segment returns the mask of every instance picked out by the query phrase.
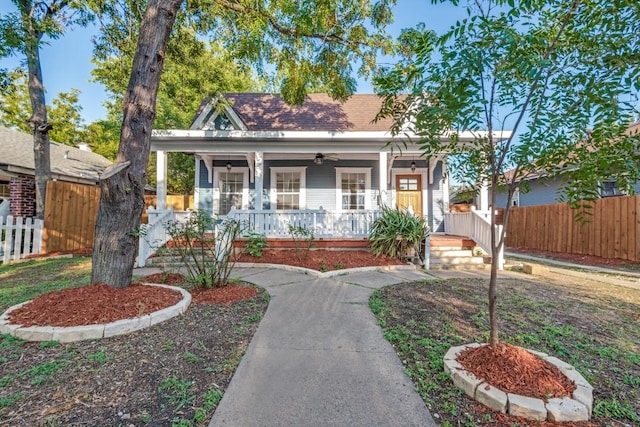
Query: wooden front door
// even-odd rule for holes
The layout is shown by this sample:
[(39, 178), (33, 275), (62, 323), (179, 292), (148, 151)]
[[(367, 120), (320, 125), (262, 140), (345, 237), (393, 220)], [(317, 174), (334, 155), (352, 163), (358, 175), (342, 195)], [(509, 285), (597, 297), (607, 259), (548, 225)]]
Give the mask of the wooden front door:
[(396, 175), (396, 197), (397, 207), (400, 209), (409, 209), (410, 206), (412, 210), (417, 216), (422, 216), (422, 192), (421, 175)]

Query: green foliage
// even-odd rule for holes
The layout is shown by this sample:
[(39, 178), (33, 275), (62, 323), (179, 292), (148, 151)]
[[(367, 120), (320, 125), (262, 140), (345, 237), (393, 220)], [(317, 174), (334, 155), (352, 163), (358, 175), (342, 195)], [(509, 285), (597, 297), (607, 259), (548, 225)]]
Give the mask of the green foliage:
[(593, 412), (595, 416), (610, 418), (624, 419), (635, 422), (640, 422), (640, 414), (636, 413), (631, 405), (627, 402), (622, 402), (615, 398), (608, 400), (601, 400), (597, 401), (593, 409)]
[(429, 233), (429, 229), (425, 219), (421, 217), (417, 217), (405, 210), (395, 209), (383, 206), (383, 215), (373, 222), (369, 236), (370, 244), (372, 251), (376, 256), (385, 255), (398, 258), (405, 257), (412, 249), (421, 258), (421, 245)]
[[(490, 206), (496, 207), (497, 185), (505, 185), (507, 192), (503, 232), (492, 244), (491, 253), (494, 260), (503, 244), (514, 192), (534, 173), (563, 177), (566, 181), (563, 191), (565, 199), (577, 207), (598, 196), (597, 187), (603, 179), (614, 178), (627, 190), (640, 179), (640, 134), (624, 135), (635, 110), (632, 100), (640, 89), (640, 68), (637, 58), (639, 8), (634, 0), (597, 0), (592, 2), (476, 1), (466, 9), (467, 17), (457, 22), (440, 37), (423, 26), (404, 30), (398, 41), (402, 58), (395, 66), (381, 71), (375, 79), (376, 91), (385, 98), (379, 117), (395, 118), (394, 133), (416, 133), (418, 144), (425, 158), (450, 152), (448, 172), (470, 190), (488, 183), (491, 193)], [(491, 275), (489, 291), (491, 343), (497, 342), (495, 274)], [(512, 127), (512, 132), (502, 133), (504, 126)]]
[(31, 108), (27, 86), (27, 76), (24, 70), (18, 68), (7, 73), (5, 88), (0, 93), (0, 125), (25, 132), (30, 132), (27, 122), (31, 113)]
[[(71, 89), (70, 92), (60, 92), (53, 100), (51, 105), (48, 109), (48, 118), (53, 128), (49, 133), (51, 140), (67, 145), (75, 146), (85, 140), (85, 129), (81, 114), (82, 107), (78, 103), (79, 89)], [(22, 69), (18, 68), (8, 73), (6, 89), (0, 92), (0, 125), (28, 133), (32, 133), (27, 123), (31, 115), (31, 106), (28, 89), (28, 80), (27, 73)]]
[(246, 251), (249, 255), (256, 257), (260, 257), (263, 255), (263, 251), (268, 245), (265, 235), (261, 233), (257, 233), (254, 231), (252, 231), (247, 234), (246, 238), (247, 238), (245, 245)]
[[(16, 264), (0, 265), (0, 273), (2, 277), (2, 287), (0, 287), (0, 311), (4, 311), (8, 307), (34, 298), (45, 293), (56, 290), (64, 289), (89, 283), (90, 279), (90, 261), (85, 258), (72, 258), (68, 259), (59, 259), (37, 260)], [(12, 338), (8, 338), (4, 341), (0, 340), (0, 347), (19, 342)]]
[[(493, 185), (506, 183), (510, 194), (531, 174), (542, 170), (548, 175), (562, 174), (566, 179), (564, 194), (567, 200), (575, 203), (597, 197), (599, 181), (613, 176), (628, 191), (640, 177), (638, 163), (640, 156), (638, 135), (623, 135), (635, 108), (631, 100), (640, 87), (640, 68), (636, 59), (638, 10), (635, 2), (628, 0), (600, 1), (587, 4), (556, 2), (526, 2), (518, 5), (502, 2), (502, 8), (489, 8), (485, 1), (469, 9), (469, 15), (440, 37), (422, 27), (404, 31), (399, 41), (404, 57), (394, 68), (383, 71), (376, 79), (377, 89), (386, 98), (382, 116), (396, 117), (395, 132), (413, 130), (421, 137), (420, 146), (426, 157), (443, 151), (452, 153), (450, 172), (458, 180), (475, 189), (484, 179)], [(513, 134), (507, 135), (489, 133), (503, 128), (506, 124), (513, 124)], [(408, 98), (397, 98), (396, 93), (409, 90)], [(448, 135), (451, 142), (440, 142), (440, 135)], [(504, 171), (517, 167), (513, 175), (505, 176)], [(462, 136), (464, 130), (472, 131), (470, 135)]]
[(223, 287), (227, 285), (231, 271), (238, 257), (234, 253), (233, 243), (242, 233), (243, 229), (240, 222), (232, 219), (228, 219), (221, 222), (211, 216), (205, 211), (199, 210), (190, 214), (184, 222), (170, 221), (165, 228), (173, 241), (190, 280), (199, 288)]
[(192, 402), (196, 399), (196, 395), (193, 392), (193, 383), (188, 380), (181, 380), (174, 376), (172, 376), (164, 379), (158, 389), (158, 391), (163, 392), (165, 396), (172, 405), (177, 405), (175, 411), (177, 411), (184, 406)]
[(300, 225), (296, 226), (288, 222), (288, 232), (294, 242), (295, 250), (295, 254), (298, 261), (303, 261), (307, 257), (310, 250), (315, 244), (315, 237), (313, 231), (308, 229), (305, 227)]

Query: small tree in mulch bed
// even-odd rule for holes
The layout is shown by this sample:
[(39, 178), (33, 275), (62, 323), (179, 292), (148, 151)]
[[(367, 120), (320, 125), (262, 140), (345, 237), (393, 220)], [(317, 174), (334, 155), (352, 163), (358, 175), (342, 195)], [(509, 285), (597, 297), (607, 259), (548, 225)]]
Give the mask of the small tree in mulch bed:
[(185, 222), (171, 221), (166, 226), (167, 231), (175, 243), (175, 248), (178, 253), (185, 268), (189, 279), (198, 288), (203, 289), (223, 287), (227, 285), (230, 273), (240, 254), (235, 253), (233, 243), (238, 236), (243, 232), (243, 227), (240, 221), (229, 219), (221, 221), (204, 211), (194, 211)]

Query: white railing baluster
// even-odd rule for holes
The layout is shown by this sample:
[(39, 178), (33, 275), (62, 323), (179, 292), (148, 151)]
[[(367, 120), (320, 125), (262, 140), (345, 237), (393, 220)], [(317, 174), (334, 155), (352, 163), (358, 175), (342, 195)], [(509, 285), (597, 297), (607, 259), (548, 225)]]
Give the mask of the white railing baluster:
[[(490, 211), (479, 211), (472, 208), (471, 212), (459, 213), (445, 213), (445, 232), (449, 234), (469, 237), (475, 241), (485, 252), (491, 254), (491, 226)], [(504, 244), (500, 249), (498, 255), (498, 268), (503, 270), (504, 262)], [(496, 241), (499, 239), (503, 226), (501, 225), (496, 225)]]
[(315, 237), (329, 237), (358, 238), (367, 237), (373, 221), (381, 216), (381, 212), (377, 210), (363, 210), (339, 212), (330, 212), (322, 209), (316, 210), (285, 210), (281, 211), (265, 210), (240, 210), (234, 209), (229, 213), (230, 217), (247, 221), (251, 229), (268, 237), (289, 237), (288, 226), (301, 227), (314, 231)]

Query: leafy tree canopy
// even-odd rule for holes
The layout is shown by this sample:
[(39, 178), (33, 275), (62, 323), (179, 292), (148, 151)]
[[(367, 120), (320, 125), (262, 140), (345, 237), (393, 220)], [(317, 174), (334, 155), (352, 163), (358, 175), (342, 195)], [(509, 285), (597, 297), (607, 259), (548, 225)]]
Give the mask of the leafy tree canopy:
[[(79, 89), (72, 89), (68, 92), (61, 92), (53, 100), (48, 112), (49, 121), (53, 127), (49, 134), (52, 140), (63, 144), (75, 146), (85, 141), (86, 135), (85, 126), (81, 114), (82, 108), (78, 101)], [(19, 68), (8, 73), (6, 88), (0, 94), (0, 125), (26, 132), (31, 133), (28, 121), (31, 115), (30, 99), (28, 90), (27, 73)]]
[[(615, 177), (620, 187), (630, 189), (640, 177), (640, 135), (625, 135), (635, 108), (629, 101), (640, 88), (640, 4), (635, 0), (493, 0), (478, 0), (467, 7), (467, 16), (440, 37), (422, 26), (404, 31), (399, 40), (403, 57), (396, 66), (382, 71), (374, 81), (385, 100), (380, 116), (395, 117), (394, 132), (416, 133), (425, 157), (444, 152), (455, 154), (448, 171), (466, 185), (490, 184), (491, 206), (496, 207), (496, 191), (499, 183), (507, 183), (508, 193), (502, 232), (498, 235), (494, 216), (490, 214), (492, 266), (488, 292), (491, 345), (498, 344), (496, 276), (499, 252), (503, 245), (513, 194), (528, 174), (542, 170), (551, 175), (566, 174), (564, 194), (574, 204), (597, 197), (598, 184), (603, 178)], [(471, 142), (460, 143), (463, 131), (471, 132)], [(507, 126), (514, 131), (508, 134), (499, 133)], [(408, 97), (397, 96), (406, 90)]]
[[(426, 156), (442, 151), (461, 154), (449, 170), (462, 182), (473, 185), (488, 179), (517, 185), (529, 173), (543, 169), (549, 174), (564, 173), (567, 177), (564, 195), (571, 201), (595, 198), (599, 182), (604, 177), (615, 176), (622, 187), (629, 190), (640, 177), (638, 170), (638, 138), (623, 135), (636, 110), (631, 100), (640, 87), (640, 6), (633, 0), (565, 1), (528, 0), (519, 2), (507, 1), (478, 2), (467, 8), (468, 17), (457, 23), (445, 35), (437, 36), (423, 26), (405, 30), (399, 40), (404, 57), (395, 67), (384, 70), (376, 79), (377, 88), (386, 100), (383, 115), (397, 118), (395, 131), (411, 130), (421, 136), (420, 144)], [(475, 141), (462, 146), (456, 137), (464, 130), (475, 131)], [(505, 128), (513, 130), (513, 134), (505, 138), (494, 132)], [(451, 142), (443, 147), (439, 137), (443, 134), (451, 134)], [(504, 171), (516, 167), (516, 174), (505, 177)], [(406, 99), (394, 96), (403, 91), (410, 93)]]

